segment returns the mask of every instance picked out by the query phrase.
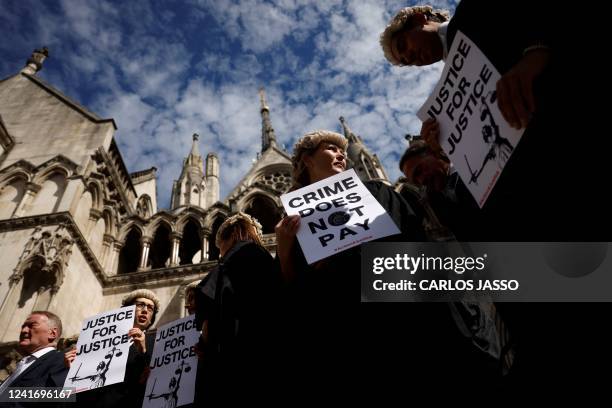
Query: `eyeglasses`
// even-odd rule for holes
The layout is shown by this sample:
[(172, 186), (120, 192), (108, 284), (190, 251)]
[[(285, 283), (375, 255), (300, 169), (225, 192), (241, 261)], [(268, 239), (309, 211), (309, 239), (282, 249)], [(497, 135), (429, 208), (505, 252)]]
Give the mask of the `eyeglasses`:
[(142, 302), (136, 302), (135, 305), (137, 309), (141, 309), (141, 310), (146, 308), (149, 312), (153, 313), (155, 310), (155, 309), (154, 305), (150, 305)]

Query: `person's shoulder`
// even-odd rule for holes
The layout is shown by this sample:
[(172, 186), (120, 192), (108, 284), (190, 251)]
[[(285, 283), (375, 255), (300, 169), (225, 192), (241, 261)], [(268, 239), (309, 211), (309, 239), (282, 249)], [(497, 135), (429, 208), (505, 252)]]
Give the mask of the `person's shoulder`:
[(65, 365), (64, 360), (64, 353), (55, 349), (46, 353), (39, 359), (38, 363), (43, 371), (41, 372), (42, 378), (46, 378), (45, 383), (46, 386), (61, 386), (69, 370)]
[(60, 363), (63, 367), (64, 363), (64, 353), (55, 349), (53, 349), (46, 353), (42, 356), (39, 358), (39, 362), (43, 363), (44, 362), (48, 362), (48, 364), (53, 365)]
[(402, 197), (393, 187), (386, 183), (380, 180), (368, 180), (363, 183), (373, 196), (378, 199), (386, 199), (393, 196)]
[(251, 268), (267, 268), (274, 264), (274, 259), (270, 253), (263, 247), (251, 241), (238, 243), (240, 246), (231, 251), (231, 255), (225, 258), (222, 267), (223, 273), (234, 273)]
[(383, 182), (379, 180), (366, 180), (368, 181), (363, 181), (364, 186), (374, 194), (374, 192), (378, 192), (388, 190), (393, 190), (390, 186)]
[(254, 242), (251, 241), (246, 243), (233, 255), (242, 257), (244, 256), (255, 257), (261, 257), (273, 259), (269, 252), (265, 248), (258, 244)]

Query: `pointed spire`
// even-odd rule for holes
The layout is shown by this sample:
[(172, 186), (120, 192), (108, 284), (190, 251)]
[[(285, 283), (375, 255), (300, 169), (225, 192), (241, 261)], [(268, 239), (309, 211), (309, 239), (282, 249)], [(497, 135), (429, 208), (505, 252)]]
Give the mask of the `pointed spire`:
[(261, 110), (268, 110), (269, 112), (269, 108), (266, 104), (265, 97), (265, 91), (263, 87), (260, 87), (259, 90), (260, 102), (261, 106)]
[(353, 133), (344, 117), (340, 115), (339, 119), (343, 128), (343, 132), (345, 136), (350, 142), (357, 143), (362, 143), (361, 139), (355, 134)]
[(172, 199), (172, 209), (182, 205), (190, 205), (205, 206), (205, 198), (206, 194), (204, 182), (205, 175), (204, 170), (204, 161), (200, 154), (198, 145), (199, 135), (195, 132), (192, 136), (192, 147), (188, 156), (184, 159), (181, 174), (173, 186)]
[(266, 105), (264, 88), (263, 87), (259, 89), (259, 91), (261, 108), (260, 111), (262, 118), (262, 152), (266, 151), (269, 147), (276, 146), (276, 139), (275, 135), (274, 130), (271, 123), (269, 112), (269, 107)]
[(199, 135), (196, 133), (194, 133), (192, 137), (193, 140), (192, 147), (190, 154), (190, 156), (200, 156), (199, 148), (198, 145)]
[(365, 144), (358, 135), (355, 134), (349, 127), (347, 122), (343, 116), (340, 116), (339, 119), (342, 125), (344, 135), (348, 141), (348, 144), (346, 149), (348, 160), (352, 168), (354, 168), (357, 173), (362, 180), (371, 180), (373, 179), (388, 180), (386, 173), (375, 154), (370, 153)]
[(47, 47), (43, 47), (42, 49), (35, 49), (27, 61), (25, 67), (20, 72), (33, 75), (42, 69), (44, 60), (49, 56), (49, 52)]
[(339, 119), (343, 128), (343, 132), (346, 138), (348, 139), (352, 133), (351, 129), (349, 128), (347, 123), (346, 122), (344, 117), (340, 115)]

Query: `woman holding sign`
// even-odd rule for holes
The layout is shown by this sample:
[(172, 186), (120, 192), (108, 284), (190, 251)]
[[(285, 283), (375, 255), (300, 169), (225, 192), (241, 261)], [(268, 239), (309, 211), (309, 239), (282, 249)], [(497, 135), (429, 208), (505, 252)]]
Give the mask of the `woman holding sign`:
[[(336, 294), (336, 288), (328, 279), (337, 279), (340, 286), (347, 284), (339, 271), (349, 271), (352, 277), (358, 275), (360, 270), (359, 257), (355, 258), (355, 253), (359, 255), (359, 247), (348, 250), (310, 265), (306, 264), (304, 256), (296, 242), (296, 235), (300, 225), (300, 215), (284, 217), (276, 226), (277, 244), (277, 252), (283, 276), (287, 282), (310, 278), (315, 270), (325, 275), (324, 270), (334, 269), (333, 275), (323, 277), (330, 284), (322, 285), (316, 284), (322, 290), (330, 289), (328, 300), (335, 300), (343, 293), (351, 292), (347, 289)], [(347, 163), (345, 150), (349, 141), (343, 136), (332, 131), (318, 130), (302, 137), (295, 145), (292, 159), (293, 169), (293, 184), (291, 192), (344, 171), (347, 167)], [(386, 237), (384, 241), (424, 241), (424, 234), (419, 222), (410, 207), (397, 192), (381, 181), (373, 180), (363, 183), (391, 217), (402, 234)]]
[[(286, 296), (284, 309), (286, 313), (285, 368), (287, 383), (280, 387), (290, 392), (303, 392), (302, 385), (307, 383), (309, 374), (316, 370), (316, 387), (308, 390), (319, 395), (330, 392), (337, 396), (339, 382), (335, 380), (338, 373), (362, 372), (367, 356), (363, 354), (351, 355), (352, 345), (363, 344), (368, 333), (374, 333), (376, 322), (368, 322), (367, 316), (361, 315), (359, 306), (361, 246), (355, 246), (309, 265), (296, 238), (301, 219), (299, 215), (284, 217), (276, 226), (277, 246), (277, 259), (286, 284)], [(292, 159), (293, 169), (293, 191), (342, 172), (347, 168), (346, 148), (348, 143), (346, 138), (335, 132), (320, 130), (304, 135), (295, 145)], [(425, 237), (420, 222), (404, 199), (389, 186), (380, 181), (365, 181), (364, 185), (389, 215), (401, 232), (378, 241), (423, 241)]]

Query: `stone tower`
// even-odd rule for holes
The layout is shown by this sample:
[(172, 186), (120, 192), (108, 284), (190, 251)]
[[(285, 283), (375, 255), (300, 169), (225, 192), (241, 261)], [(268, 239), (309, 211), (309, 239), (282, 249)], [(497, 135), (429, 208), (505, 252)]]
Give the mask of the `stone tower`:
[(206, 166), (205, 181), (206, 191), (205, 189), (206, 198), (205, 202), (206, 206), (205, 208), (209, 208), (215, 203), (219, 200), (220, 183), (219, 178), (219, 161), (218, 156), (214, 153), (209, 153), (206, 158)]
[(263, 88), (260, 88), (259, 92), (260, 98), (260, 102), (261, 106), (260, 111), (262, 118), (262, 153), (265, 152), (268, 148), (276, 146), (276, 139), (273, 127), (272, 126), (270, 117), (269, 108), (266, 103), (265, 98), (265, 93)]
[(265, 100), (265, 94), (263, 88), (259, 90), (262, 133), (262, 148), (251, 168), (235, 188), (229, 194), (226, 201), (232, 212), (243, 211), (257, 218), (262, 225), (265, 238), (267, 243), (275, 242), (274, 227), (281, 217), (283, 212), (282, 205), (279, 198), (283, 193), (287, 192), (291, 185), (291, 174), (292, 168), (290, 155), (277, 145), (274, 131), (272, 126), (268, 107)]
[(352, 132), (343, 116), (339, 118), (343, 128), (344, 136), (348, 139), (347, 154), (349, 161), (349, 168), (353, 168), (358, 175), (363, 181), (370, 180), (379, 180), (389, 184), (388, 176), (376, 154), (371, 154), (359, 136)]
[(194, 206), (206, 208), (219, 199), (219, 183), (218, 178), (219, 166), (217, 156), (211, 153), (206, 157), (206, 174), (204, 171), (204, 161), (200, 154), (198, 145), (199, 135), (193, 134), (192, 148), (189, 154), (185, 159), (183, 163), (183, 168), (179, 179), (174, 182), (172, 191), (171, 208), (173, 210), (181, 206)]

